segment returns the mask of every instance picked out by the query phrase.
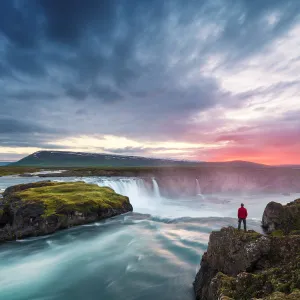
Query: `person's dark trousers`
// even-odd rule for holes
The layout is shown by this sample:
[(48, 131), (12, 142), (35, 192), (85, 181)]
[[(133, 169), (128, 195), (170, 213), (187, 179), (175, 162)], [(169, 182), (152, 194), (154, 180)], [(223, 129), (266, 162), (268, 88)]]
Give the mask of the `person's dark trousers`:
[(240, 230), (241, 226), (241, 222), (243, 222), (244, 227), (244, 231), (246, 231), (246, 219), (239, 218), (238, 223), (238, 230)]

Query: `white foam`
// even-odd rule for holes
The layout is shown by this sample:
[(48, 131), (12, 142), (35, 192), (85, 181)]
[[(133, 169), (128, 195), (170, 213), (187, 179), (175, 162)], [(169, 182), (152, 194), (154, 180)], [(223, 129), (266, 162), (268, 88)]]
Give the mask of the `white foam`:
[(44, 170), (40, 171), (31, 173), (28, 174), (32, 175), (41, 175), (54, 174), (66, 172), (66, 170)]
[(83, 178), (84, 182), (95, 183), (101, 186), (108, 186), (115, 190), (117, 193), (128, 196), (135, 212), (149, 214), (156, 216), (171, 218), (188, 217), (232, 217), (236, 218), (237, 210), (241, 202), (244, 202), (248, 209), (249, 213), (249, 218), (260, 219), (263, 211), (268, 202), (273, 201), (283, 200), (282, 203), (286, 203), (298, 197), (295, 195), (278, 199), (278, 195), (262, 194), (256, 195), (246, 194), (242, 196), (234, 194), (215, 194), (205, 195), (201, 194), (195, 197), (183, 197), (179, 199), (168, 199), (161, 196), (160, 189), (154, 177), (152, 180), (152, 187), (140, 178), (107, 178), (96, 177), (92, 178)]

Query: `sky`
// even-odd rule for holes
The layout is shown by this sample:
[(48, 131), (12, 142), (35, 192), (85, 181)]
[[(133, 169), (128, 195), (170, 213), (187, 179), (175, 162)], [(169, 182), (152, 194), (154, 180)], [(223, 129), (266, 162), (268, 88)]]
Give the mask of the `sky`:
[(206, 161), (245, 160), (269, 164), (300, 164), (300, 0), (292, 0), (112, 0), (0, 0), (0, 160), (16, 160), (38, 150), (60, 150), (93, 152)]

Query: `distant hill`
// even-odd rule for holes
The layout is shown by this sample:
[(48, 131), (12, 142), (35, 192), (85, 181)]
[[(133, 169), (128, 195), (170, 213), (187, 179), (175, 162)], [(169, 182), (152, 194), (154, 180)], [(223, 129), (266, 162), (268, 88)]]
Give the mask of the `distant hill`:
[(270, 166), (262, 164), (245, 161), (235, 160), (235, 161), (217, 162), (202, 162), (201, 165), (206, 165), (224, 167), (231, 167), (229, 166), (236, 167), (245, 167), (249, 168), (270, 167)]
[(9, 165), (13, 166), (23, 166), (46, 167), (133, 167), (172, 166), (193, 166), (199, 164), (198, 162), (186, 161), (181, 160), (161, 159), (132, 156), (128, 156), (94, 153), (74, 152), (56, 151), (39, 151)]
[(300, 169), (300, 165), (298, 164), (287, 164), (285, 165), (278, 165), (278, 167), (291, 168)]
[(1, 161), (0, 162), (0, 166), (5, 166), (10, 164), (13, 162)]
[(12, 166), (45, 167), (120, 167), (153, 167), (176, 166), (203, 166), (208, 167), (212, 166), (221, 167), (246, 167), (248, 168), (263, 167), (267, 166), (250, 162), (242, 161), (220, 162), (209, 162), (187, 161), (183, 160), (161, 159), (132, 156), (127, 156), (107, 154), (77, 152), (55, 151), (38, 151), (16, 162), (9, 164)]

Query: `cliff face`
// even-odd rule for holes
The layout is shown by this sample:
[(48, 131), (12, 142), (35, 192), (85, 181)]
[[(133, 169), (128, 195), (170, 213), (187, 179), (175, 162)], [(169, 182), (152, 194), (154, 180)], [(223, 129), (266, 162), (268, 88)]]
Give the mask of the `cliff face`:
[(174, 168), (170, 167), (134, 168), (112, 168), (108, 169), (96, 168), (87, 168), (73, 169), (62, 173), (38, 175), (41, 177), (47, 177), (51, 176), (55, 177), (88, 176), (113, 176), (136, 177), (143, 178), (145, 183), (151, 186), (152, 182), (152, 178), (155, 178), (163, 196), (171, 197), (184, 196), (194, 196), (200, 193), (246, 192), (288, 193), (295, 193), (300, 192), (300, 169), (268, 167), (245, 167), (217, 166), (213, 164), (197, 167), (182, 167)]
[[(201, 266), (194, 283), (194, 288), (197, 300), (218, 300), (233, 299), (240, 300), (263, 299), (267, 300), (276, 299), (300, 299), (300, 235), (295, 231), (290, 231), (290, 235), (285, 235), (281, 232), (275, 231), (271, 234), (266, 236), (252, 231), (245, 233), (231, 227), (224, 228), (220, 231), (211, 233), (207, 252), (202, 256)], [(295, 202), (287, 206), (292, 206), (298, 204)]]
[(278, 203), (274, 202), (270, 202), (265, 209), (263, 216), (262, 223), (264, 229), (269, 233), (275, 231), (281, 231), (286, 234), (291, 233), (289, 232), (300, 230), (300, 199), (298, 199), (284, 206)]
[(167, 176), (161, 175), (156, 177), (159, 186), (162, 187), (162, 193), (171, 194), (169, 195), (196, 193), (199, 187), (202, 193), (206, 193), (241, 192), (265, 192), (278, 193), (295, 192), (300, 191), (300, 170), (294, 170), (274, 168), (248, 168), (210, 167), (196, 170), (188, 173), (180, 172)]
[(64, 183), (56, 183), (48, 181), (19, 185), (7, 188), (3, 193), (3, 197), (0, 201), (0, 242), (10, 240), (31, 236), (35, 236), (53, 233), (58, 230), (107, 218), (131, 211), (132, 207), (128, 198), (117, 194), (111, 188), (101, 188), (95, 185), (87, 184), (82, 182)]

